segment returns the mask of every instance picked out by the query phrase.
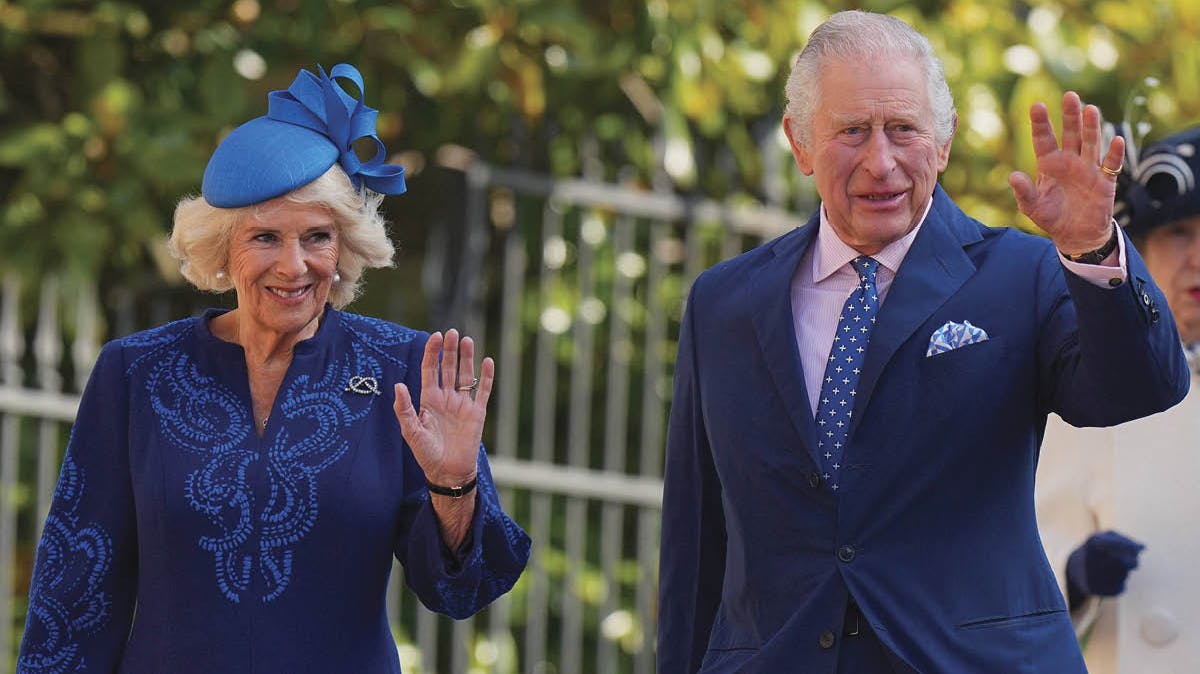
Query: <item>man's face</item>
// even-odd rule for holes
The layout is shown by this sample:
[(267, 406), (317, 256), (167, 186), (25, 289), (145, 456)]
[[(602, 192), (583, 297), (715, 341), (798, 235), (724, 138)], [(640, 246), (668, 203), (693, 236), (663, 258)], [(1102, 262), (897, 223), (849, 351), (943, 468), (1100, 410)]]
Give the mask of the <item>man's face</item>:
[(932, 196), (938, 175), (947, 165), (951, 142), (940, 144), (935, 140), (934, 119), (923, 70), (915, 59), (902, 57), (875, 60), (831, 61), (824, 65), (820, 76), (820, 98), (814, 117), (809, 147), (800, 147), (790, 127), (792, 120), (783, 122), (798, 166), (807, 175), (812, 175), (832, 227), (843, 241), (863, 254), (873, 254), (914, 229)]
[(1163, 291), (1183, 341), (1189, 343), (1200, 342), (1200, 215), (1167, 224), (1152, 230), (1141, 244), (1139, 250), (1153, 278)]

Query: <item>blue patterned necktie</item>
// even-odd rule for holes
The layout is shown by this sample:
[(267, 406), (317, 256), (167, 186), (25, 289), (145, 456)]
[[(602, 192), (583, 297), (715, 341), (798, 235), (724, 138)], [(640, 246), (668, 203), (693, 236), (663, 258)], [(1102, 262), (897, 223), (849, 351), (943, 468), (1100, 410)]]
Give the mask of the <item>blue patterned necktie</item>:
[(815, 418), (818, 428), (818, 445), (823, 479), (832, 491), (837, 492), (840, 487), (840, 471), (854, 406), (857, 386), (865, 358), (866, 349), (880, 304), (876, 287), (877, 260), (866, 256), (859, 256), (850, 263), (861, 281), (847, 299), (840, 315), (830, 354), (827, 361)]

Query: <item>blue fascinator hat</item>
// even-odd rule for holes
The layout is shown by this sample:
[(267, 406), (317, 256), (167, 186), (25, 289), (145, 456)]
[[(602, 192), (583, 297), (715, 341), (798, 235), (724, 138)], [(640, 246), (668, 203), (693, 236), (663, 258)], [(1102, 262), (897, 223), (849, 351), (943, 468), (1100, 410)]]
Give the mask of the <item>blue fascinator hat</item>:
[(1131, 141), (1133, 136), (1126, 127), (1116, 131), (1126, 138), (1126, 154), (1123, 171), (1118, 177), (1114, 216), (1131, 236), (1143, 235), (1158, 227), (1182, 219), (1200, 215), (1200, 192), (1197, 188), (1197, 176), (1200, 172), (1200, 125), (1153, 142), (1140, 150)]
[[(303, 186), (324, 174), (335, 162), (339, 163), (357, 189), (366, 188), (381, 194), (402, 194), (406, 189), (403, 166), (385, 163), (386, 149), (375, 132), (378, 111), (365, 105), (361, 99), (365, 91), (360, 71), (348, 64), (338, 64), (327, 73), (319, 66), (317, 76), (302, 68), (288, 90), (270, 91), (267, 114), (244, 123), (228, 134), (211, 156), (203, 176), (202, 195), (210, 205), (222, 208), (238, 208), (270, 200)], [(352, 145), (363, 138), (372, 138), (376, 147), (375, 156), (362, 162)], [(355, 99), (337, 81), (344, 78), (357, 86), (360, 98)]]

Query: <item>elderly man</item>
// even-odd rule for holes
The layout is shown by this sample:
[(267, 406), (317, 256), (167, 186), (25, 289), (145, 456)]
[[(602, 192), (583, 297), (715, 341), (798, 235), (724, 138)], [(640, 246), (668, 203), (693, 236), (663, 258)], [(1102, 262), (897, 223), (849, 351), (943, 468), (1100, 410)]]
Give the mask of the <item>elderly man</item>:
[[(1110, 429), (1075, 429), (1052, 417), (1047, 429), (1037, 478), (1036, 503), (1045, 549), (1067, 596), (1090, 674), (1193, 671), (1200, 660), (1196, 607), (1200, 605), (1200, 539), (1190, 534), (1200, 506), (1192, 481), (1200, 471), (1200, 454), (1195, 451), (1200, 433), (1200, 391), (1193, 389), (1184, 403), (1164, 413)], [(1200, 381), (1200, 192), (1195, 181), (1200, 169), (1200, 126), (1158, 140), (1140, 152), (1128, 145), (1125, 169), (1118, 182), (1116, 216), (1145, 260), (1146, 267), (1163, 290), (1193, 368), (1193, 385)], [(1129, 593), (1118, 602), (1101, 600), (1124, 593), (1129, 575)]]
[(1017, 172), (1009, 179), (1020, 208), (1050, 239), (982, 226), (961, 212), (936, 182), (948, 161), (956, 117), (949, 89), (928, 41), (900, 20), (877, 14), (842, 11), (816, 29), (791, 71), (784, 125), (797, 165), (815, 181), (822, 203), (807, 225), (699, 275), (692, 288), (680, 338), (665, 480), (658, 645), (659, 672), (928, 673), (1085, 672), (1064, 603), (1037, 536), (1032, 481), (1046, 415), (1053, 410), (1078, 425), (1110, 425), (1168, 408), (1187, 394), (1187, 368), (1165, 299), (1110, 217), (1123, 148), (1121, 138), (1102, 148), (1098, 109), (1065, 94), (1060, 145), (1043, 104), (1031, 109), (1038, 179)]

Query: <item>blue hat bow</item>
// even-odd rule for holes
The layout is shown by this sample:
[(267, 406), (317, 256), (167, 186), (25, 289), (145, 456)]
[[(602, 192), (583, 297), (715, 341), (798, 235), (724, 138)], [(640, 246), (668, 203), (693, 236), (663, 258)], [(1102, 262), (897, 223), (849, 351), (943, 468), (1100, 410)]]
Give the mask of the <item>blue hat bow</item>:
[[(338, 64), (327, 73), (318, 65), (319, 76), (302, 69), (289, 88), (270, 92), (268, 114), (239, 126), (225, 138), (214, 153), (205, 172), (202, 190), (207, 201), (217, 207), (240, 207), (269, 200), (303, 186), (320, 176), (336, 161), (341, 165), (357, 189), (367, 188), (382, 194), (400, 194), (406, 190), (403, 166), (385, 163), (386, 148), (375, 133), (378, 111), (363, 104), (365, 89), (359, 70), (348, 64)], [(374, 156), (364, 162), (354, 150), (354, 142), (370, 137), (376, 148)], [(357, 87), (360, 98), (353, 97), (337, 83), (337, 79), (347, 79)]]

